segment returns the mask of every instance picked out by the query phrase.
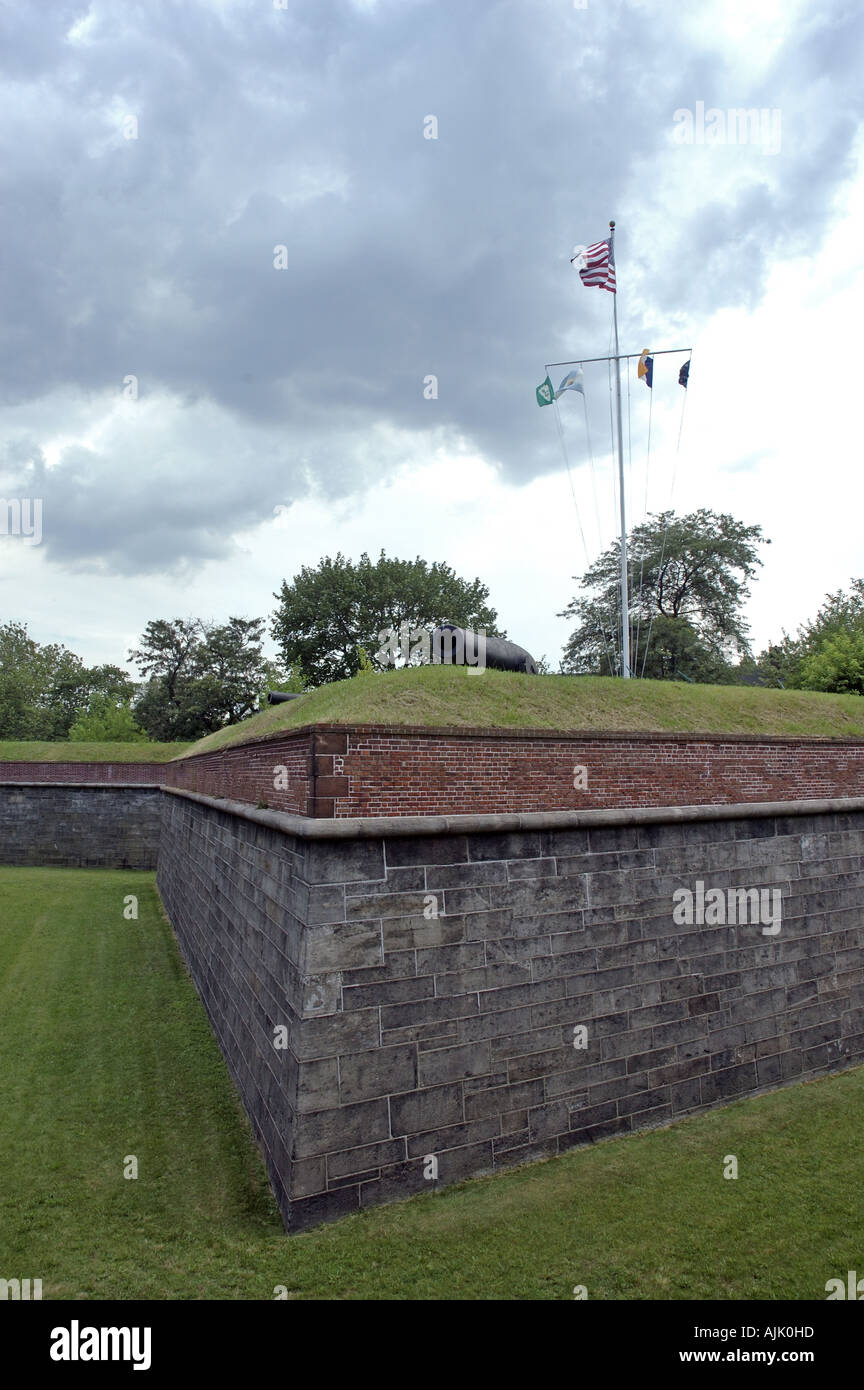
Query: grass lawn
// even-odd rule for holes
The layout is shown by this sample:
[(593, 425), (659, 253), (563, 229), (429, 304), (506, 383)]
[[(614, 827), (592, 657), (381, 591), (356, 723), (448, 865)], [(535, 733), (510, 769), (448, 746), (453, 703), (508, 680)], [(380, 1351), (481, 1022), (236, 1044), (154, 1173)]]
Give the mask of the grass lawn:
[[(296, 1299), (572, 1299), (573, 1285), (586, 1284), (590, 1299), (825, 1299), (825, 1281), (864, 1268), (861, 1137), (864, 1126), (864, 1068), (727, 1107), (663, 1130), (615, 1140), (547, 1162), (392, 1205), (292, 1238), (284, 1236), (248, 1126), (157, 901), (152, 874), (138, 872), (3, 868), (0, 882), (0, 1278), (42, 1278), (44, 1298), (269, 1299), (280, 1284)], [(139, 920), (123, 919), (123, 898), (132, 892), (139, 897)], [(723, 1159), (731, 1153), (739, 1159), (738, 1181), (722, 1179)], [(125, 1156), (138, 1156), (138, 1180), (123, 1180)]]
[(185, 743), (79, 743), (67, 741), (0, 741), (0, 761), (63, 762), (104, 763), (108, 762), (127, 763), (165, 763), (182, 753), (189, 745)]
[(359, 676), (323, 686), (291, 702), (269, 708), (239, 724), (221, 729), (186, 748), (185, 756), (315, 723), (346, 723), (546, 729), (572, 731), (704, 732), (864, 738), (864, 699), (856, 696), (738, 686), (712, 686), (660, 681), (625, 681), (601, 677), (529, 676), (492, 670), (472, 675), (467, 669), (436, 665)]

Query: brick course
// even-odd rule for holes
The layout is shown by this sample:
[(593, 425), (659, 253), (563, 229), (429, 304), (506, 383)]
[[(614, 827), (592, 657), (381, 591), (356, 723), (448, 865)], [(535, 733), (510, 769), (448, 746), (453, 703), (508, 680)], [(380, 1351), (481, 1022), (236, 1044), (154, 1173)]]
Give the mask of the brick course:
[[(310, 728), (273, 740), (253, 742), (177, 760), (167, 765), (166, 785), (301, 815), (330, 814), (316, 808), (314, 747), (317, 733)], [(332, 772), (332, 755), (322, 754), (331, 760), (324, 765), (326, 772)], [(277, 788), (274, 784), (277, 780), (286, 784)]]
[(0, 761), (0, 785), (7, 783), (16, 783), (158, 785), (166, 781), (168, 765), (148, 763), (101, 763)]
[[(465, 730), (362, 726), (304, 728), (284, 735), (169, 763), (165, 784), (296, 814), (320, 818), (473, 814), (826, 799), (864, 794), (864, 741), (672, 734), (551, 734), (547, 731)], [(574, 766), (587, 768), (587, 790), (574, 790)]]

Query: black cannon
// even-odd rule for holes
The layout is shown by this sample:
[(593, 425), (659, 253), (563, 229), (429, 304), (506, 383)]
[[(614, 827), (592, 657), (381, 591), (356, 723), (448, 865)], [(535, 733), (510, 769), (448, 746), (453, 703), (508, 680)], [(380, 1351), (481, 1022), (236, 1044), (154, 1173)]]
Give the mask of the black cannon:
[(275, 691), (267, 691), (267, 701), (269, 705), (274, 705), (279, 704), (300, 698), (303, 692), (294, 693), (290, 693)]
[(537, 675), (536, 663), (528, 651), (517, 644), (495, 637), (486, 637), (445, 622), (432, 631), (431, 650), (432, 662), (440, 664), (451, 664), (490, 668)]

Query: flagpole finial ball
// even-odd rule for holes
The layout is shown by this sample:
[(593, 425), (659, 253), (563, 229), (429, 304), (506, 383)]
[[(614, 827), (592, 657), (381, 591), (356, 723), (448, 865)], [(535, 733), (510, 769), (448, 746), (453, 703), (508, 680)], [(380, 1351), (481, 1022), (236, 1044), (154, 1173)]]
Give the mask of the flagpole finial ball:
[(611, 219), (609, 223), (610, 229), (614, 229), (615, 227), (615, 221)]

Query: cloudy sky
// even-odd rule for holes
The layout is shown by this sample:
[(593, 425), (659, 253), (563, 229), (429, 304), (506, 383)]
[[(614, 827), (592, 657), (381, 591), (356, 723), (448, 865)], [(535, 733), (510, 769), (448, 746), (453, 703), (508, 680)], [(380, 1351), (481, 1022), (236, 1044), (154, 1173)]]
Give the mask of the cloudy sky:
[[(0, 533), (0, 620), (26, 621), (38, 641), (63, 641), (88, 661), (121, 661), (151, 617), (270, 615), (279, 583), (327, 554), (421, 556), (483, 579), (509, 636), (557, 663), (569, 624), (558, 617), (587, 561), (616, 534), (607, 368), (586, 368), (587, 419), (578, 395), (541, 411), (533, 395), (547, 365), (609, 352), (612, 295), (582, 286), (569, 261), (574, 245), (598, 240), (616, 218), (621, 352), (693, 346), (690, 391), (676, 385), (681, 358), (657, 358), (649, 435), (648, 392), (632, 371), (623, 381), (630, 520), (665, 506), (727, 510), (771, 537), (748, 610), (756, 648), (815, 612), (824, 594), (862, 574), (861, 395), (864, 9), (857, 0), (703, 0), (691, 7), (674, 0), (313, 0), (16, 0), (0, 6), (0, 301), (0, 497), (42, 507), (41, 537)], [(742, 107), (761, 114), (743, 127), (728, 115)]]

